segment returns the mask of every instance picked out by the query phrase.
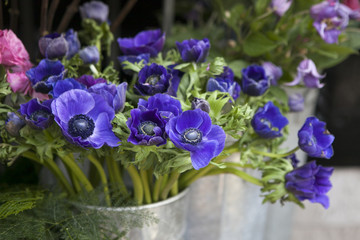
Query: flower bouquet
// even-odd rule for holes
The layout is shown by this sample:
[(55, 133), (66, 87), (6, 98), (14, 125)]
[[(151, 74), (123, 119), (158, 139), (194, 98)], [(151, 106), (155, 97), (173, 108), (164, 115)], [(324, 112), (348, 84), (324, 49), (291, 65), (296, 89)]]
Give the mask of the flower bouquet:
[[(324, 122), (310, 115), (298, 131), (298, 144), (294, 144), (293, 149), (283, 149), (282, 145), (288, 135), (288, 112), (301, 110), (302, 97), (296, 96), (289, 99), (281, 84), (286, 81), (289, 86), (304, 83), (305, 87), (318, 88), (324, 86), (320, 81), (324, 76), (319, 73), (313, 60), (306, 58), (300, 61), (294, 57), (286, 58), (282, 68), (266, 60), (272, 57), (256, 48), (245, 48), (257, 41), (266, 41), (258, 34), (243, 44), (245, 53), (254, 58), (227, 62), (222, 55), (211, 56), (211, 42), (207, 38), (178, 41), (167, 50), (163, 51), (166, 35), (159, 29), (142, 31), (134, 37), (116, 39), (123, 55), (118, 57), (121, 67), (121, 73), (111, 64), (104, 64), (111, 53), (110, 45), (114, 38), (107, 21), (108, 7), (101, 2), (93, 1), (81, 5), (82, 29), (78, 31), (70, 29), (63, 33), (51, 33), (39, 38), (39, 50), (43, 58), (33, 65), (22, 43), (11, 30), (0, 30), (0, 61), (1, 67), (0, 104), (1, 128), (0, 159), (3, 164), (9, 166), (21, 156), (42, 165), (50, 170), (68, 198), (91, 193), (100, 188), (96, 204), (113, 207), (119, 198), (131, 199), (133, 205), (145, 205), (155, 203), (177, 195), (201, 177), (219, 174), (231, 174), (261, 187), (263, 202), (291, 201), (301, 206), (304, 200), (322, 204), (326, 208), (330, 207), (327, 193), (331, 188), (330, 178), (333, 168), (318, 166), (314, 160), (299, 167), (295, 153), (302, 150), (310, 157), (328, 159), (332, 157), (334, 136), (329, 133)], [(357, 15), (347, 7), (334, 1), (329, 1), (312, 8), (312, 15), (316, 14), (314, 26), (327, 43), (336, 39), (325, 25), (324, 33), (315, 26), (330, 22), (321, 13), (328, 8), (340, 11), (332, 19), (342, 17), (344, 21)], [(258, 169), (262, 174), (261, 178), (254, 177), (243, 169)], [(232, 153), (240, 153), (241, 157), (237, 162), (226, 161)], [(279, 13), (281, 5), (273, 1), (271, 13)], [(294, 53), (304, 57), (306, 52), (296, 48), (290, 38)], [(296, 61), (298, 65), (296, 78), (292, 79), (290, 72)], [(278, 57), (290, 45), (280, 45)], [(88, 169), (82, 166), (88, 162)]]

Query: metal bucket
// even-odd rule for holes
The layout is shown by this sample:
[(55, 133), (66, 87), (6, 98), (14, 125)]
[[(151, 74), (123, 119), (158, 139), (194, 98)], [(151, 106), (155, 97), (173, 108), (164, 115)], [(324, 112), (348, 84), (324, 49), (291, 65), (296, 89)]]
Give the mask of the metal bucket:
[[(185, 240), (185, 233), (187, 226), (187, 216), (189, 196), (189, 189), (186, 189), (175, 196), (163, 201), (151, 204), (132, 207), (103, 207), (87, 206), (86, 208), (99, 211), (109, 219), (112, 223), (112, 225), (118, 226), (118, 228), (126, 231), (128, 229), (124, 229), (124, 220), (130, 228), (127, 232), (125, 238), (132, 240)], [(145, 225), (141, 227), (133, 227), (139, 225), (139, 218), (141, 221), (141, 218), (153, 218), (149, 225)]]

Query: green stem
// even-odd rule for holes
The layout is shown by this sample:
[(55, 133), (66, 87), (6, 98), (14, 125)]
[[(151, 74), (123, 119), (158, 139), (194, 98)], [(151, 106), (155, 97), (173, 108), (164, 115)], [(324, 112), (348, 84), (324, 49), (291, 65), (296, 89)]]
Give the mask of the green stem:
[(262, 187), (263, 185), (263, 183), (258, 179), (238, 169), (230, 167), (226, 167), (228, 168), (219, 169), (221, 168), (211, 169), (211, 171), (208, 171), (206, 175), (208, 176), (211, 175), (215, 175), (224, 173), (228, 173), (233, 174), (245, 180), (246, 181)]
[(296, 147), (290, 151), (286, 153), (280, 154), (264, 152), (258, 151), (254, 149), (251, 149), (252, 152), (256, 154), (273, 158), (283, 158), (288, 156), (294, 153), (298, 150), (300, 149), (298, 145), (297, 147)]
[[(113, 175), (114, 181), (115, 186), (118, 187), (119, 191), (124, 195), (128, 195), (128, 192), (126, 187), (121, 176), (120, 170), (118, 165), (113, 157), (113, 150), (111, 147), (110, 152), (110, 156), (107, 156), (107, 157), (108, 168), (111, 168), (113, 170), (111, 170)], [(110, 169), (109, 169), (109, 173), (110, 173)]]
[(144, 193), (141, 179), (137, 170), (134, 165), (130, 165), (130, 166), (126, 168), (132, 180), (134, 188), (134, 197), (138, 205), (141, 205), (143, 202)]
[(211, 165), (209, 165), (199, 170), (197, 170), (197, 174), (185, 181), (180, 182), (180, 189), (184, 189), (189, 186), (195, 181), (200, 178), (204, 176), (211, 170), (217, 166)]
[(177, 181), (180, 175), (180, 173), (176, 171), (171, 174), (169, 179), (162, 192), (161, 195), (162, 200), (165, 200), (167, 197), (170, 191), (173, 186)]
[(159, 200), (160, 190), (160, 188), (162, 184), (163, 176), (159, 176), (157, 180), (155, 181), (153, 193), (153, 201), (156, 202)]
[(249, 164), (244, 164), (233, 162), (224, 162), (226, 166), (232, 167), (236, 167), (247, 168), (255, 169), (255, 167), (253, 165)]
[(65, 167), (68, 173), (71, 180), (73, 186), (76, 192), (79, 193), (82, 191), (81, 187), (77, 178), (72, 171), (66, 164)]
[(171, 189), (170, 194), (172, 195), (170, 196), (174, 196), (177, 195), (179, 190), (178, 189), (178, 181), (176, 181)]
[(110, 195), (107, 180), (105, 172), (103, 168), (99, 162), (94, 156), (90, 154), (87, 157), (90, 161), (96, 168), (98, 171), (102, 184), (104, 188), (105, 199), (107, 206), (111, 206)]
[(151, 197), (150, 190), (149, 186), (147, 173), (146, 170), (140, 170), (140, 174), (143, 186), (145, 198), (145, 202), (146, 204), (150, 204), (152, 202)]
[(62, 172), (56, 164), (52, 159), (47, 159), (43, 162), (40, 161), (37, 157), (35, 153), (29, 151), (27, 152), (22, 153), (22, 157), (23, 156), (38, 163), (42, 164), (50, 170), (59, 181), (61, 185), (69, 195), (75, 195), (75, 192), (66, 178), (63, 174)]
[(71, 154), (68, 155), (68, 156), (61, 154), (58, 151), (58, 155), (60, 158), (64, 163), (72, 171), (79, 181), (84, 187), (87, 192), (89, 192), (93, 190), (93, 188), (91, 184), (85, 175), (80, 168), (75, 162)]
[(162, 192), (164, 189), (168, 181), (169, 175), (168, 174), (164, 174), (163, 177), (160, 188), (160, 192)]

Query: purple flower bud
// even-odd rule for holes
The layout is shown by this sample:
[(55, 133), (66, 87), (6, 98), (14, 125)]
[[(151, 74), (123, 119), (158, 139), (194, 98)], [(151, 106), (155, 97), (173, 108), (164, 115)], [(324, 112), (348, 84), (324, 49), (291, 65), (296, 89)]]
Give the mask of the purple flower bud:
[(242, 69), (242, 91), (246, 94), (250, 96), (260, 96), (266, 92), (270, 85), (269, 81), (265, 73), (265, 71), (263, 67), (256, 65), (251, 65), (246, 68)]
[(299, 143), (299, 147), (311, 157), (325, 158), (328, 159), (333, 156), (333, 151), (332, 144), (335, 138), (334, 136), (330, 134), (326, 127), (326, 123), (321, 121), (315, 117), (308, 117), (305, 122), (301, 129), (300, 129), (298, 133)]
[(118, 43), (121, 50), (125, 55), (131, 55), (150, 54), (151, 57), (156, 57), (163, 48), (165, 41), (165, 33), (162, 33), (160, 29), (152, 30), (143, 31), (139, 33), (133, 38), (118, 38)]
[(81, 59), (82, 59), (85, 64), (95, 64), (99, 61), (100, 57), (99, 52), (96, 46), (88, 46), (79, 51), (79, 55)]
[(324, 75), (320, 75), (318, 72), (314, 62), (310, 59), (304, 59), (299, 65), (297, 69), (297, 75), (295, 79), (291, 82), (285, 85), (292, 86), (299, 84), (302, 80), (307, 88), (321, 88), (325, 85), (320, 83), (320, 80), (326, 76)]
[(299, 160), (298, 160), (295, 153), (294, 153), (290, 155), (285, 158), (292, 160), (291, 161), (291, 165), (294, 167), (292, 168), (296, 168), (297, 167), (299, 162), (301, 161)]
[(102, 23), (108, 20), (109, 9), (108, 5), (107, 5), (100, 1), (92, 1), (90, 2), (84, 3), (83, 5), (79, 7), (81, 17), (84, 19), (88, 18), (97, 21), (98, 23)]
[(102, 78), (93, 79), (95, 78), (91, 75), (82, 75), (82, 76), (76, 79), (79, 82), (84, 85), (88, 88), (89, 88), (94, 85), (100, 83), (106, 83), (106, 80)]
[(277, 81), (280, 79), (283, 74), (281, 67), (277, 66), (270, 62), (264, 62), (262, 65), (265, 71), (265, 73), (269, 80), (271, 85), (277, 85)]
[(295, 112), (299, 112), (303, 111), (304, 107), (304, 98), (302, 94), (300, 93), (294, 93), (288, 97), (288, 105), (290, 109), (290, 111)]
[(25, 126), (25, 121), (16, 114), (17, 113), (11, 112), (9, 112), (7, 113), (8, 119), (5, 124), (5, 128), (10, 135), (15, 136), (19, 136), (20, 134), (19, 132), (22, 127)]
[(176, 45), (184, 62), (193, 62), (200, 63), (205, 62), (208, 55), (209, 54), (210, 44), (209, 40), (206, 38), (202, 39), (204, 40), (199, 40), (193, 39), (185, 40), (182, 42), (176, 42)]
[(205, 112), (210, 113), (210, 106), (208, 102), (205, 99), (195, 98), (194, 99), (191, 103), (191, 106), (193, 110), (198, 109), (199, 109)]
[(44, 129), (48, 127), (52, 124), (53, 120), (53, 117), (50, 106), (52, 99), (51, 100), (47, 100), (42, 103), (38, 102), (40, 101), (36, 99), (32, 99), (28, 102), (20, 105), (20, 112), (24, 117), (27, 124), (31, 127), (37, 129)]
[(292, 0), (272, 0), (270, 7), (271, 5), (271, 7), (275, 12), (278, 16), (283, 16), (285, 13), (290, 7), (292, 3)]
[(64, 36), (57, 33), (52, 33), (40, 38), (38, 43), (41, 54), (48, 59), (61, 58), (67, 54), (69, 48), (68, 43), (64, 37)]
[(301, 201), (308, 200), (313, 203), (319, 203), (323, 205), (326, 210), (329, 206), (329, 199), (326, 193), (333, 187), (329, 179), (334, 169), (330, 167), (324, 167), (317, 165), (315, 161), (312, 161), (308, 163), (287, 173), (285, 177), (285, 188), (294, 195), (297, 199)]
[(281, 130), (289, 123), (286, 117), (283, 116), (280, 111), (279, 108), (269, 101), (263, 106), (265, 107), (260, 107), (254, 115), (253, 120), (252, 118), (251, 124), (254, 130), (257, 134), (263, 138), (271, 139), (282, 136)]
[(69, 29), (66, 33), (65, 36), (66, 42), (67, 40), (68, 46), (67, 59), (69, 59), (73, 57), (79, 51), (81, 44), (80, 46), (80, 42), (78, 38), (77, 31), (76, 33), (73, 29)]

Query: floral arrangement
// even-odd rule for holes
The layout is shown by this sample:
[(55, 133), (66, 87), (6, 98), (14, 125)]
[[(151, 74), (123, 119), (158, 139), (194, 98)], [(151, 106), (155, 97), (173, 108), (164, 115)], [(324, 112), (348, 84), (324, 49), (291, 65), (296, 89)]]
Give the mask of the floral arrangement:
[[(167, 50), (163, 50), (167, 35), (159, 29), (142, 31), (134, 37), (118, 38), (117, 42), (123, 55), (118, 57), (121, 67), (121, 76), (111, 63), (105, 65), (113, 38), (108, 21), (108, 8), (104, 3), (95, 1), (83, 4), (79, 9), (83, 19), (81, 31), (70, 29), (63, 33), (51, 33), (39, 38), (38, 46), (43, 59), (33, 65), (23, 44), (11, 30), (0, 30), (0, 100), (1, 131), (0, 158), (2, 163), (9, 166), (20, 156), (41, 164), (51, 171), (66, 194), (70, 197), (102, 187), (103, 193), (99, 198), (110, 207), (119, 195), (131, 198), (138, 205), (156, 202), (177, 194), (201, 177), (222, 173), (233, 174), (247, 181), (262, 187), (264, 202), (293, 201), (301, 206), (304, 200), (319, 203), (328, 209), (329, 203), (327, 193), (331, 188), (330, 177), (334, 168), (319, 166), (314, 160), (299, 167), (295, 152), (304, 150), (310, 158), (332, 158), (334, 136), (329, 133), (324, 122), (310, 115), (298, 132), (298, 143), (294, 143), (294, 149), (282, 149), (282, 143), (287, 139), (289, 122), (286, 115), (291, 111), (302, 111), (304, 98), (300, 95), (287, 96), (284, 87), (295, 87), (320, 88), (324, 86), (323, 77), (313, 59), (305, 56), (318, 42), (329, 51), (319, 49), (317, 53), (325, 56), (355, 52), (352, 48), (339, 45), (349, 20), (359, 17), (358, 12), (335, 0), (324, 1), (312, 6), (310, 10), (289, 16), (293, 22), (300, 21), (303, 16), (312, 24), (296, 30), (305, 33), (284, 39), (275, 39), (295, 26), (286, 24), (286, 13), (293, 5), (292, 1), (273, 1), (271, 5), (263, 6), (257, 0), (255, 12), (260, 15), (262, 9), (271, 9), (253, 22), (255, 30), (249, 32), (242, 46), (238, 45), (231, 51), (245, 51), (244, 59), (227, 62), (227, 55), (211, 56), (212, 42), (207, 38), (198, 39), (190, 38), (180, 41)], [(262, 20), (268, 16), (277, 18), (276, 33), (265, 35), (259, 31), (267, 24)], [(257, 169), (263, 173), (259, 179), (244, 172), (245, 168)], [(235, 152), (242, 154), (238, 162), (230, 162), (226, 159)], [(289, 49), (295, 54), (278, 61)], [(59, 166), (59, 161), (64, 163), (69, 180)], [(286, 44), (270, 46), (269, 37), (273, 43), (286, 40)], [(86, 171), (81, 165), (85, 162), (90, 162), (90, 170)], [(235, 29), (236, 23), (228, 18), (227, 23)], [(306, 34), (311, 35), (314, 41), (306, 40)], [(273, 55), (264, 53), (272, 50), (277, 52)], [(300, 44), (294, 41), (296, 37), (301, 38)], [(124, 180), (128, 175), (131, 185)]]

